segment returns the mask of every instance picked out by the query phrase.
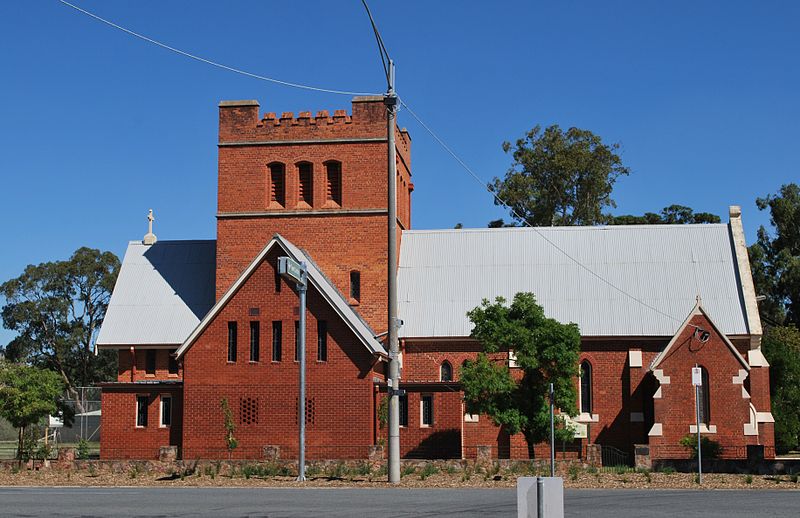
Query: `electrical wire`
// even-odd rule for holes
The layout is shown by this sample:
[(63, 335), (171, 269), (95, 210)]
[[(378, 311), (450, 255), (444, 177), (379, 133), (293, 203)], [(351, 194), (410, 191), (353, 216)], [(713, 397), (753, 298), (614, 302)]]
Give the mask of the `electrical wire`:
[[(582, 269), (621, 294), (649, 309), (661, 315), (678, 322), (682, 321), (650, 305), (607, 280), (560, 247), (536, 227), (532, 226), (490, 188), (401, 98), (400, 103), (409, 113), (431, 136), (450, 155), (485, 189), (492, 195), (498, 204), (509, 210), (514, 217), (533, 230), (546, 242)], [(294, 88), (327, 93), (352, 96), (369, 95), (382, 95), (373, 93), (345, 91), (318, 87), (285, 81), (245, 71), (189, 53), (138, 33), (117, 24), (64, 0), (59, 0), (59, 2), (85, 15), (137, 38), (191, 59), (225, 70), (256, 79)], [(384, 68), (388, 79), (388, 70), (386, 66), (386, 58), (388, 54), (375, 25), (366, 3), (362, 2), (367, 10), (379, 47)]]
[(64, 0), (58, 0), (63, 4), (94, 19), (130, 35), (170, 51), (197, 61), (211, 65), (218, 68), (252, 78), (299, 89), (342, 95), (354, 96), (373, 95), (381, 95), (376, 93), (346, 91), (312, 86), (303, 84), (286, 81), (249, 72), (201, 57), (171, 46), (133, 31), (101, 17), (91, 12)]
[(681, 320), (658, 309), (624, 290), (602, 276), (581, 262), (555, 243), (536, 227), (530, 224), (526, 219), (522, 217), (481, 179), (407, 104), (401, 98), (400, 103), (408, 112), (439, 144), (446, 151), (486, 190), (493, 196), (497, 203), (505, 208), (522, 223), (533, 230), (546, 242), (578, 266), (599, 280), (618, 292), (645, 307), (680, 324)]

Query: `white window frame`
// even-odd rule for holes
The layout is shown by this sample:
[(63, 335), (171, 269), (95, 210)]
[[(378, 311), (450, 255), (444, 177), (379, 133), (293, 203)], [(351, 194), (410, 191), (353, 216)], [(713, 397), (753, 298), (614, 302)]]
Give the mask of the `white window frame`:
[[(159, 404), (159, 428), (167, 428), (171, 427), (172, 420), (173, 414), (173, 404), (174, 400), (171, 394), (161, 394)], [(165, 398), (170, 400), (169, 424), (164, 424), (164, 402)]]
[[(435, 421), (434, 416), (434, 399), (433, 394), (421, 394), (420, 399), (420, 428), (428, 428), (432, 427)], [(426, 398), (430, 398), (430, 411), (431, 423), (425, 423), (424, 420), (425, 415), (424, 408), (424, 402)]]
[[(149, 394), (136, 394), (135, 398), (134, 413), (134, 420), (135, 428), (142, 429), (148, 428), (149, 420)], [(147, 402), (145, 406), (145, 412), (146, 416), (145, 421), (146, 421), (145, 425), (140, 425), (138, 420), (139, 414), (139, 398), (147, 398)]]

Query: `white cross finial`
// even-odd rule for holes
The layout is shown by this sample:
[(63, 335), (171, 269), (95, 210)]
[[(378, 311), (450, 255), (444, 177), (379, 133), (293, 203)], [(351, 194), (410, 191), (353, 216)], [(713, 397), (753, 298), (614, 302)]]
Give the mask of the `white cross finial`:
[(153, 232), (153, 221), (155, 220), (152, 209), (150, 208), (147, 216), (148, 222), (148, 233), (144, 236), (143, 240), (143, 244), (148, 245), (156, 244), (157, 238)]

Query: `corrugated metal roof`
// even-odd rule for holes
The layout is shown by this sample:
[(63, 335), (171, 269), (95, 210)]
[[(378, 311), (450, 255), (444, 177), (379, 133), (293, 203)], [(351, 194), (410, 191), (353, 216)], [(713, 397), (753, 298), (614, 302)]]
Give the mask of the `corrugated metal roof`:
[(279, 234), (275, 234), (273, 238), (251, 262), (232, 285), (204, 316), (202, 320), (185, 334), (181, 345), (175, 354), (180, 358), (201, 335), (205, 329), (261, 264), (273, 246), (280, 246), (294, 261), (306, 263), (309, 281), (340, 316), (371, 353), (385, 355), (386, 351), (381, 343), (376, 339), (372, 330), (351, 306), (350, 307), (342, 295), (317, 266), (309, 255)]
[(215, 240), (186, 240), (182, 241), (159, 241), (152, 245), (144, 245), (139, 241), (130, 242), (124, 257), (119, 276), (112, 294), (106, 316), (97, 339), (98, 346), (181, 344), (213, 305), (215, 296)]
[[(406, 337), (468, 337), (473, 327), (465, 313), (480, 304), (482, 299), (502, 296), (509, 300), (518, 292), (529, 291), (534, 293), (547, 315), (560, 321), (578, 323), (582, 336), (672, 336), (700, 296), (705, 308), (725, 334), (747, 334), (747, 326), (732, 240), (727, 224), (661, 225), (436, 230), (403, 232), (401, 247), (398, 288), (399, 315), (404, 322), (400, 335)], [(634, 298), (625, 295), (577, 264), (556, 248), (553, 244), (595, 273)]]

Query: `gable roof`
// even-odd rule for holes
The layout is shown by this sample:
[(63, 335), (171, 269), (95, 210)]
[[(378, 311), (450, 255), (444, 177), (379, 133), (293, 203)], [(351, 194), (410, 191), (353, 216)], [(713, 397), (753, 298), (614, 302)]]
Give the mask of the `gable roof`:
[(215, 296), (214, 287), (216, 242), (212, 240), (184, 240), (180, 241), (159, 241), (152, 245), (145, 245), (140, 241), (132, 241), (128, 245), (106, 314), (96, 342), (99, 347), (114, 347), (136, 345), (180, 345), (213, 305)]
[(713, 329), (722, 339), (736, 359), (742, 364), (745, 370), (750, 371), (749, 364), (730, 341), (725, 334), (721, 332), (713, 320), (703, 308), (699, 297), (697, 297), (696, 304), (668, 344), (664, 348), (650, 363), (649, 370), (652, 371), (658, 367), (663, 360), (667, 357), (669, 352), (683, 332), (690, 324), (689, 323), (694, 316), (701, 315), (705, 317)]
[[(465, 314), (486, 298), (504, 297), (510, 301), (518, 291), (533, 292), (547, 315), (560, 321), (577, 323), (583, 336), (672, 337), (698, 292), (726, 335), (744, 335), (748, 332), (743, 293), (730, 229), (728, 224), (703, 224), (699, 225), (651, 225), (403, 231), (398, 274), (399, 317), (405, 322), (400, 331), (402, 337), (467, 337), (473, 327)], [(580, 267), (571, 257), (592, 271)], [(627, 296), (608, 283), (633, 296)]]
[(176, 353), (179, 359), (201, 335), (208, 326), (262, 263), (271, 249), (276, 246), (284, 250), (288, 256), (296, 261), (306, 263), (309, 282), (331, 306), (343, 320), (367, 349), (373, 354), (385, 356), (386, 352), (382, 344), (376, 339), (372, 330), (349, 305), (341, 294), (327, 278), (307, 254), (279, 234), (276, 234), (253, 260), (237, 279), (186, 338)]

